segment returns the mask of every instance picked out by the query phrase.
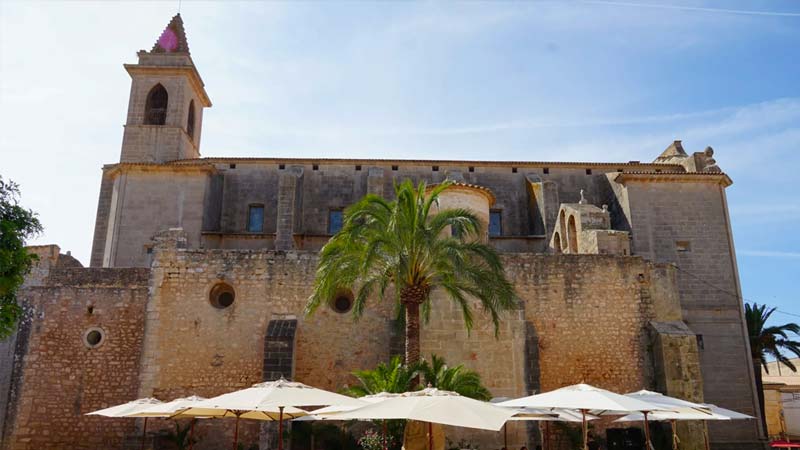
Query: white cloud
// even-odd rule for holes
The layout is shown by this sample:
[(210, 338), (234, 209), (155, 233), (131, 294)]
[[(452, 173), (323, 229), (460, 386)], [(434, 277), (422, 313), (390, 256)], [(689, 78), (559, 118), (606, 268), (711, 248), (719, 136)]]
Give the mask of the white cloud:
[(751, 256), (756, 257), (779, 258), (792, 258), (790, 259), (800, 258), (800, 252), (771, 251), (757, 250), (739, 250), (736, 255)]

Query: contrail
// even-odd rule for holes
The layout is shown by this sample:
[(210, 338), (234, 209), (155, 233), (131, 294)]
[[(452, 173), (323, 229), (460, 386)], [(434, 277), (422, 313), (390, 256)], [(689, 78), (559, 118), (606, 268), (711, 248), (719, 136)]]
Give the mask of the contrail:
[(583, 3), (614, 6), (623, 6), (649, 8), (666, 9), (704, 12), (734, 14), (764, 16), (791, 17), (800, 17), (800, 13), (790, 12), (757, 11), (747, 10), (740, 10), (716, 8), (698, 7), (685, 6), (641, 3), (625, 2), (598, 0), (582, 0)]

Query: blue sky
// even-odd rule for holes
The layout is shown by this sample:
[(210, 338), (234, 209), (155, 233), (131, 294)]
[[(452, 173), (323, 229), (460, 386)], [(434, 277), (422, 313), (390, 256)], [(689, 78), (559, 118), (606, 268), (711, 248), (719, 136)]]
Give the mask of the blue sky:
[[(454, 3), (442, 2), (310, 2), (182, 2), (191, 53), (215, 105), (205, 113), (201, 151), (204, 156), (289, 156), (604, 161), (653, 160), (673, 139), (682, 139), (688, 152), (714, 146), (718, 163), (735, 181), (728, 194), (745, 298), (775, 305), (789, 313), (800, 314), (794, 282), (800, 271), (800, 204), (797, 184), (800, 153), (800, 3), (793, 1), (627, 2), (599, 1)], [(87, 264), (102, 164), (118, 160), (130, 82), (121, 64), (135, 62), (137, 49), (149, 49), (177, 8), (177, 2), (20, 2), (0, 0), (0, 174), (22, 184), (24, 204), (39, 212), (47, 230), (35, 243), (57, 243)]]

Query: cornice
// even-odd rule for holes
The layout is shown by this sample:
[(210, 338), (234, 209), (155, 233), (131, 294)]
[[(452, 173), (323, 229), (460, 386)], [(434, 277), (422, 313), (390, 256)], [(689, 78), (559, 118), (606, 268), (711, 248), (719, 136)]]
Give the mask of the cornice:
[(631, 182), (648, 182), (652, 183), (665, 182), (676, 183), (705, 183), (718, 184), (727, 187), (734, 184), (727, 174), (719, 172), (622, 172), (614, 177), (614, 181), (623, 184)]

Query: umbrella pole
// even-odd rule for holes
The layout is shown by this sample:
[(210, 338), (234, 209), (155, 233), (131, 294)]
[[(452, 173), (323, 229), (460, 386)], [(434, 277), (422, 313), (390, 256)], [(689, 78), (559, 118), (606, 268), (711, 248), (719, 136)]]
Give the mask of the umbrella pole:
[(284, 407), (279, 407), (279, 421), (278, 442), (278, 450), (282, 450), (283, 438), (283, 413)]
[(648, 416), (649, 412), (648, 411), (644, 411), (643, 413), (644, 417), (644, 427), (646, 444), (646, 448), (647, 450), (651, 450), (652, 446), (650, 438), (650, 434)]
[(146, 438), (146, 434), (147, 424), (148, 417), (145, 417), (144, 420), (142, 436), (141, 443), (141, 450), (145, 449)]
[(428, 438), (429, 444), (428, 448), (429, 450), (433, 450), (433, 444), (432, 427), (432, 423), (430, 422), (428, 422)]
[(507, 422), (505, 422), (503, 427), (504, 433), (504, 450), (508, 450), (507, 439)]
[(672, 435), (673, 444), (672, 446), (673, 450), (678, 450), (678, 439), (676, 429), (676, 420), (672, 420), (670, 421), (671, 425)]
[(383, 422), (383, 431), (382, 435), (383, 445), (383, 450), (387, 450), (387, 430), (386, 419), (384, 419)]
[(235, 430), (233, 444), (233, 450), (237, 450), (238, 438), (239, 425), (239, 421), (240, 415), (238, 414), (236, 415)]
[(707, 428), (707, 421), (704, 420), (702, 423), (703, 423), (703, 430), (704, 438), (705, 450), (710, 450), (710, 446)]
[(195, 418), (192, 418), (190, 424), (189, 444), (189, 450), (193, 450), (193, 434), (195, 422)]
[(586, 411), (588, 410), (583, 409), (581, 410), (582, 418), (582, 426), (583, 444), (583, 448), (584, 450), (588, 450), (588, 429), (586, 417)]
[(545, 421), (544, 425), (545, 433), (543, 440), (544, 448), (544, 450), (549, 450), (550, 448), (550, 441), (549, 426), (549, 422)]

